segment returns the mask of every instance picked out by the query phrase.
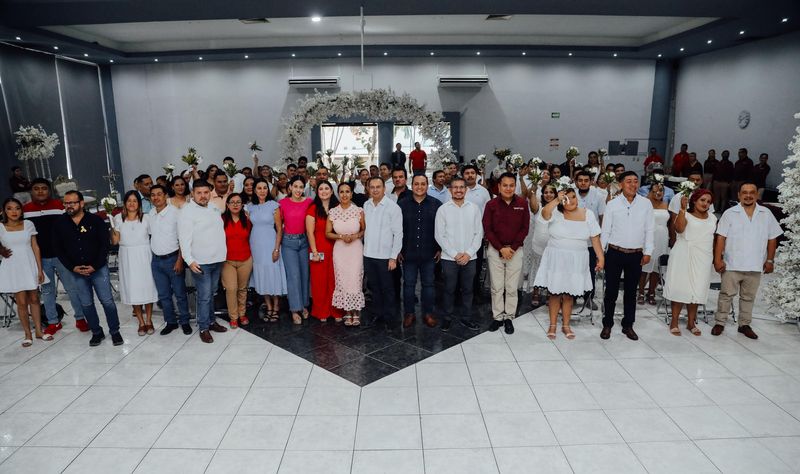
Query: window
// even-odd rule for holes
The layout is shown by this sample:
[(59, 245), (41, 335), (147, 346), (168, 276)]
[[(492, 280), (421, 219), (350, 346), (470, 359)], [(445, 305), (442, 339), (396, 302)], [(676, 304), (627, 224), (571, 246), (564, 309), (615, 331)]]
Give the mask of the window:
[[(392, 151), (394, 151), (394, 145), (399, 142), (407, 153), (414, 148), (414, 142), (420, 142), (422, 149), (429, 153), (437, 149), (434, 142), (423, 137), (419, 130), (419, 127), (411, 124), (395, 124), (393, 136)], [(450, 122), (444, 122), (447, 126), (448, 134), (448, 140), (450, 137)]]
[(353, 124), (323, 124), (321, 128), (321, 136), (322, 150), (313, 150), (315, 154), (318, 151), (324, 152), (329, 149), (334, 151), (332, 156), (335, 162), (341, 164), (343, 156), (356, 155), (363, 159), (366, 167), (372, 164), (377, 164), (378, 158), (378, 128), (376, 123), (355, 123)]

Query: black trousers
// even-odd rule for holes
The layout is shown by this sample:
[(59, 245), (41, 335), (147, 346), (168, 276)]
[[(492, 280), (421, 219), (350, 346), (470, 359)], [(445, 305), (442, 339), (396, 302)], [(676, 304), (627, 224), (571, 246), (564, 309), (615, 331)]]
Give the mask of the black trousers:
[(476, 255), (475, 264), (475, 273), (473, 279), (473, 295), (477, 295), (479, 299), (482, 295), (483, 283), (480, 278), (485, 256), (484, 253), (484, 245), (482, 244), (479, 249)]
[(586, 292), (584, 296), (585, 300), (590, 300), (594, 298), (595, 292), (595, 283), (596, 275), (595, 268), (597, 264), (597, 256), (595, 251), (593, 247), (588, 247), (589, 257), (589, 269), (591, 277), (592, 285), (592, 291)]
[(394, 308), (396, 308), (395, 294), (395, 290), (393, 278), (393, 272), (388, 271), (388, 259), (377, 259), (364, 257), (364, 272), (371, 295), (372, 305), (371, 309), (374, 320), (383, 319), (386, 324), (394, 324), (396, 318)]
[(452, 320), (455, 302), (457, 294), (457, 286), (460, 286), (460, 300), (462, 305), (460, 319), (471, 321), (473, 318), (473, 305), (472, 300), (473, 296), (472, 285), (476, 267), (476, 260), (469, 261), (468, 265), (459, 265), (454, 261), (446, 260), (442, 260), (441, 263), (444, 276), (445, 290), (442, 299), (442, 315), (445, 320)]
[(641, 261), (643, 256), (642, 252), (630, 253), (623, 253), (610, 247), (606, 253), (605, 266), (605, 285), (604, 308), (603, 327), (610, 327), (614, 326), (614, 316), (615, 306), (620, 287), (620, 280), (624, 272), (624, 293), (623, 297), (624, 309), (624, 314), (621, 324), (623, 329), (632, 328), (635, 321), (637, 287), (642, 270)]

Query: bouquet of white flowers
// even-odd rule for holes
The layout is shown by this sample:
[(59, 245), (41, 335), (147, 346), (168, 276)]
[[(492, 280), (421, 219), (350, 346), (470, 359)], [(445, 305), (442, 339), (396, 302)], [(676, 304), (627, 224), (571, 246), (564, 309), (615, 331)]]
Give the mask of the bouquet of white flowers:
[(197, 150), (191, 146), (188, 150), (186, 155), (182, 155), (181, 160), (190, 166), (199, 166), (202, 162), (202, 157), (197, 154)]
[(590, 167), (587, 171), (594, 177), (598, 175), (599, 171), (599, 168), (597, 167)]
[(510, 155), (511, 153), (510, 149), (506, 148), (502, 148), (498, 149), (496, 148), (493, 153), (498, 159), (498, 160), (503, 161), (506, 157)]
[(600, 148), (598, 151), (598, 154), (601, 160), (608, 155), (608, 150), (604, 148)]
[(601, 174), (599, 179), (606, 184), (610, 184), (616, 181), (616, 175), (614, 172), (608, 171)]
[(114, 226), (113, 218), (112, 214), (113, 210), (117, 207), (118, 203), (114, 197), (110, 196), (105, 196), (107, 197), (102, 198), (100, 202), (106, 212), (108, 218), (112, 229)]
[(678, 192), (687, 198), (690, 197), (696, 188), (696, 186), (694, 182), (688, 180), (681, 182), (678, 186)]
[(567, 151), (567, 156), (569, 159), (573, 159), (580, 155), (579, 149), (578, 148), (574, 146), (570, 146)]
[(229, 178), (231, 178), (236, 174), (237, 174), (239, 170), (237, 168), (235, 163), (230, 161), (223, 164), (223, 169)]
[(566, 176), (561, 176), (563, 177), (559, 178), (555, 184), (556, 188), (558, 192), (562, 191), (566, 191), (572, 188), (572, 182), (570, 178)]
[(516, 153), (508, 156), (506, 160), (506, 164), (511, 166), (516, 173), (519, 169), (523, 167), (525, 163), (524, 157), (520, 153)]
[(529, 172), (527, 176), (529, 180), (533, 186), (537, 186), (541, 180), (541, 170), (538, 166), (532, 165)]
[(175, 165), (171, 163), (169, 163), (162, 167), (165, 172), (166, 175), (168, 180), (171, 180), (173, 176), (173, 173), (175, 169)]
[(329, 159), (334, 154), (334, 150), (332, 149), (326, 149), (325, 154), (326, 155), (327, 155)]
[(262, 147), (259, 146), (255, 140), (254, 141), (249, 143), (249, 148), (253, 154), (251, 155), (253, 158), (257, 157), (257, 153), (258, 151), (262, 151)]
[(475, 161), (476, 165), (479, 169), (484, 169), (487, 163), (487, 158), (485, 154), (481, 154), (479, 155), (478, 155)]
[(654, 173), (650, 175), (649, 176), (649, 182), (652, 184), (663, 184), (665, 179), (665, 175), (658, 173)]

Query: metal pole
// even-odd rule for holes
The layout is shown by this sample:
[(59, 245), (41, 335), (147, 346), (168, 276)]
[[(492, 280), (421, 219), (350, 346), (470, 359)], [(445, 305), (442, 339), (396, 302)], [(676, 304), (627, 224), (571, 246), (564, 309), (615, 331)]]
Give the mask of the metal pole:
[(364, 9), (363, 4), (360, 8), (361, 28), (361, 32), (360, 37), (361, 35), (360, 47), (361, 69), (362, 73), (364, 70), (364, 32), (365, 28)]

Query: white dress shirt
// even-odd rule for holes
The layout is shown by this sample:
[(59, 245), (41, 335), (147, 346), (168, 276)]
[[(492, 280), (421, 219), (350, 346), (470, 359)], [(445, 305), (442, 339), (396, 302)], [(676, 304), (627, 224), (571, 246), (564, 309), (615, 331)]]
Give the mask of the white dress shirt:
[(236, 193), (241, 193), (243, 189), (243, 184), (246, 178), (246, 176), (240, 172), (237, 172), (231, 179), (234, 183), (234, 188), (233, 192)]
[[(669, 212), (676, 215), (680, 212), (681, 206), (681, 202), (682, 194), (676, 193), (669, 202), (668, 209)], [(713, 203), (709, 207), (708, 213), (715, 214), (715, 209)]]
[(150, 232), (150, 244), (152, 252), (158, 256), (162, 256), (167, 255), (179, 250), (178, 229), (178, 221), (180, 210), (168, 203), (159, 213), (155, 207), (149, 212)]
[(427, 193), (428, 195), (437, 199), (443, 203), (445, 203), (449, 201), (451, 197), (449, 189), (444, 185), (441, 190), (437, 189), (434, 185), (430, 185)]
[(471, 188), (468, 185), (467, 190), (465, 198), (466, 200), (476, 204), (483, 214), (486, 204), (492, 199), (487, 189), (477, 183), (475, 186)]
[(633, 202), (629, 202), (624, 195), (620, 194), (607, 203), (602, 223), (601, 242), (605, 250), (609, 244), (628, 249), (643, 249), (643, 255), (652, 255), (654, 244), (654, 214), (652, 205), (649, 200), (637, 194), (634, 198)]
[(767, 242), (778, 237), (783, 233), (777, 221), (771, 212), (766, 208), (757, 204), (751, 219), (747, 215), (742, 205), (738, 204), (724, 212), (719, 221), (716, 233), (726, 238), (723, 259), (726, 265), (726, 270), (735, 271), (754, 271), (761, 272), (767, 257)]
[[(604, 216), (606, 205), (606, 201), (607, 193), (603, 190), (594, 187), (590, 187), (586, 196), (581, 196), (580, 191), (576, 189), (576, 193), (578, 201), (578, 207), (590, 210), (598, 221), (600, 220), (600, 216)], [(591, 238), (587, 242), (587, 247), (592, 247)]]
[(376, 206), (372, 198), (365, 202), (363, 207), (365, 216), (364, 253), (365, 257), (377, 259), (396, 259), (402, 248), (403, 232), (403, 220), (401, 208), (385, 195)]
[(476, 204), (466, 200), (460, 206), (450, 200), (440, 206), (437, 211), (435, 223), (435, 238), (442, 250), (441, 258), (445, 260), (454, 261), (457, 254), (466, 253), (470, 256), (470, 260), (476, 259), (478, 251), (482, 244), (483, 234), (482, 213)]
[(200, 206), (193, 201), (182, 208), (178, 219), (178, 236), (182, 255), (187, 264), (195, 262), (199, 264), (209, 264), (221, 262), (226, 260), (227, 252), (226, 240), (223, 222), (219, 210), (210, 204), (205, 207)]
[(364, 185), (360, 180), (356, 180), (355, 185), (353, 191), (354, 194), (367, 194), (366, 189)]

